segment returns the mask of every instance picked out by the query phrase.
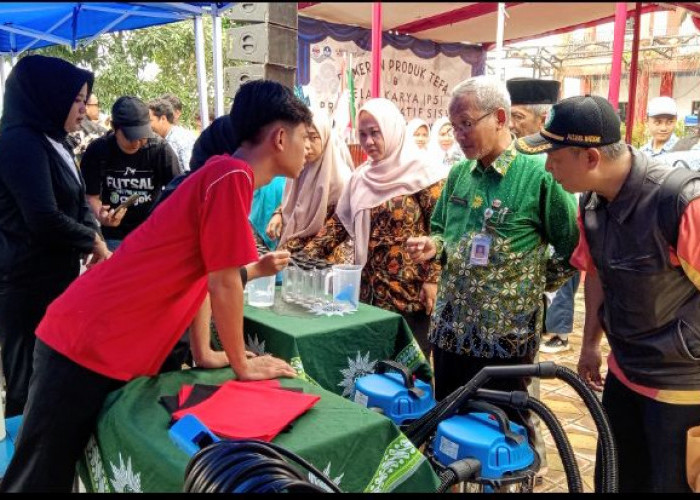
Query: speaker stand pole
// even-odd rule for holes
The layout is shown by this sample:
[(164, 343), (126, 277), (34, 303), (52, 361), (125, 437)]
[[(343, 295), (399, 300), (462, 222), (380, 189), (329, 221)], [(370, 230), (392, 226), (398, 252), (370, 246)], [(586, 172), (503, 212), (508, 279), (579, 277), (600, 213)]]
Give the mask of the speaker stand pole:
[(204, 37), (203, 20), (201, 15), (196, 15), (194, 19), (195, 45), (195, 51), (197, 74), (197, 85), (199, 97), (201, 124), (202, 129), (206, 128), (209, 124), (208, 101), (206, 74), (206, 70), (204, 52)]
[(212, 38), (213, 62), (214, 96), (214, 109), (215, 117), (223, 116), (224, 112), (223, 77), (222, 42), (222, 21), (215, 4), (212, 8), (212, 19), (213, 23)]

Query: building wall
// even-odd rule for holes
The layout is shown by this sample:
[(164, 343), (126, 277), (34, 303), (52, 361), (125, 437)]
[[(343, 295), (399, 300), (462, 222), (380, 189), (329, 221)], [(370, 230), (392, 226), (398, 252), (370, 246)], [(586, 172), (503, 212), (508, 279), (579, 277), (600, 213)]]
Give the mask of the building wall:
[[(700, 80), (697, 76), (676, 74), (674, 84), (673, 93), (673, 97), (676, 101), (679, 115), (679, 119), (683, 119), (686, 115), (692, 114), (692, 102), (695, 100), (700, 100)], [(592, 94), (602, 96), (607, 98), (609, 85), (609, 77), (595, 77), (591, 79)], [(661, 79), (661, 75), (652, 75), (649, 79), (649, 99), (659, 96), (660, 91)], [(624, 77), (621, 81), (619, 98), (620, 102), (628, 102), (629, 82), (628, 77)]]

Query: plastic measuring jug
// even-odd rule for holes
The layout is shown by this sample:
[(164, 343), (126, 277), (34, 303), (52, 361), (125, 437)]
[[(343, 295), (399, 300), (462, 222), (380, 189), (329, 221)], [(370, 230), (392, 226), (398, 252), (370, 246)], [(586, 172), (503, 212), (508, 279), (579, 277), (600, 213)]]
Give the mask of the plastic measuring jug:
[(329, 289), (332, 278), (333, 290), (332, 294), (334, 303), (344, 303), (350, 305), (350, 310), (354, 311), (358, 309), (361, 278), (361, 273), (364, 266), (358, 265), (341, 264), (343, 265), (333, 265), (331, 272), (326, 275), (326, 281), (325, 285), (326, 293), (330, 293)]
[(248, 290), (248, 305), (255, 307), (270, 307), (274, 305), (275, 289), (275, 275), (254, 279), (248, 282), (246, 287)]

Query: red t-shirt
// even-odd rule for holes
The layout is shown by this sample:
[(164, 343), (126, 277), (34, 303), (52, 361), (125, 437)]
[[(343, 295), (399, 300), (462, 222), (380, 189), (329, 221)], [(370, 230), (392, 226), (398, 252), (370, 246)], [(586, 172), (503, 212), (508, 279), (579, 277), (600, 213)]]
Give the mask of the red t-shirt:
[(256, 260), (258, 254), (248, 219), (254, 188), (254, 173), (245, 162), (226, 156), (214, 156), (198, 171), (190, 175), (142, 224), (129, 234), (110, 259), (89, 270), (72, 283), (67, 290), (50, 305), (36, 332), (39, 338), (54, 349), (80, 365), (108, 377), (125, 381), (140, 376), (154, 375), (191, 322), (207, 294), (207, 273), (231, 267), (239, 267)]

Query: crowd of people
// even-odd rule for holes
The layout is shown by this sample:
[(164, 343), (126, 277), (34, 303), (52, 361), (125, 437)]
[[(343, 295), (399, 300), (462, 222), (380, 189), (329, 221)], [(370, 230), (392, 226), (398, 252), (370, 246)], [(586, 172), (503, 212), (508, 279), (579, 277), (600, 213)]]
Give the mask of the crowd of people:
[[(559, 83), (532, 79), (499, 80), (485, 76), (469, 77), (452, 89), (446, 119), (407, 122), (394, 102), (383, 98), (368, 99), (357, 112), (357, 131), (366, 160), (357, 166), (325, 110), (307, 107), (288, 87), (263, 79), (241, 85), (230, 111), (196, 135), (177, 124), (183, 107), (172, 94), (147, 102), (125, 95), (115, 101), (108, 121), (99, 115), (92, 74), (60, 59), (34, 55), (21, 58), (8, 77), (0, 133), (0, 333), (7, 396), (6, 415), (24, 415), (15, 453), (0, 486), (0, 491), (71, 491), (77, 459), (85, 446), (108, 393), (139, 376), (154, 376), (188, 362), (203, 369), (229, 366), (240, 381), (296, 376), (286, 360), (247, 353), (243, 339), (243, 290), (248, 280), (275, 274), (287, 266), (293, 254), (362, 266), (361, 301), (403, 315), (424, 354), (433, 360), (435, 397), (440, 401), (486, 366), (536, 363), (539, 351), (563, 352), (573, 329), (573, 296), (583, 280), (586, 310), (578, 373), (591, 387), (600, 390), (618, 448), (620, 491), (688, 492), (692, 479), (686, 471), (686, 432), (700, 423), (700, 255), (694, 236), (700, 231), (700, 174), (663, 163), (681, 141), (669, 143), (676, 105), (663, 98), (649, 104), (651, 143), (638, 150), (621, 140), (619, 117), (606, 99), (587, 95), (559, 100)], [(508, 410), (510, 419), (527, 427), (543, 472), (547, 468), (543, 439), (535, 415)], [(491, 380), (486, 388), (527, 391), (539, 398), (537, 379)], [(607, 376), (602, 380), (600, 342), (605, 332), (611, 348)], [(213, 315), (223, 351), (212, 349), (209, 324)], [(260, 258), (259, 244), (272, 250)]]

